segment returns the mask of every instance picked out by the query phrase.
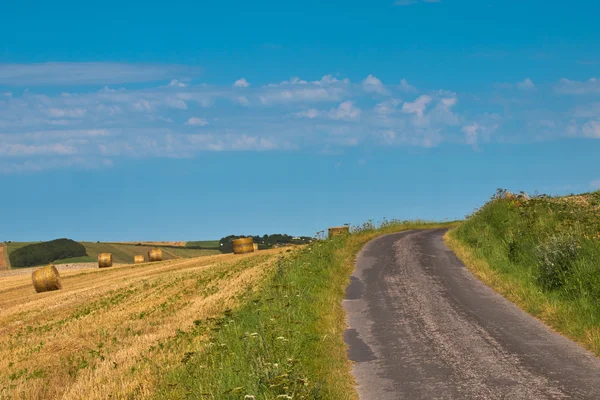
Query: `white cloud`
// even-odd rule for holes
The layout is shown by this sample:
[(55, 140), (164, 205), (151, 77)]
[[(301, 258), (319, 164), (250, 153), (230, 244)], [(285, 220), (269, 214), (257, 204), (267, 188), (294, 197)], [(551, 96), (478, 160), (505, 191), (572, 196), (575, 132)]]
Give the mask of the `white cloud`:
[(49, 108), (48, 113), (51, 117), (58, 118), (83, 118), (86, 114), (86, 110), (82, 108)]
[(153, 104), (151, 104), (148, 100), (142, 99), (132, 104), (133, 109), (137, 111), (144, 111), (149, 112), (153, 110), (154, 108)]
[(600, 139), (600, 121), (590, 121), (582, 126), (582, 133), (584, 137), (589, 138)]
[(192, 117), (188, 119), (186, 123), (187, 125), (198, 126), (205, 126), (209, 124), (206, 120), (207, 119), (195, 117)]
[(187, 104), (182, 100), (177, 98), (168, 97), (165, 101), (165, 103), (168, 107), (178, 109), (187, 110), (188, 108)]
[(363, 87), (366, 92), (372, 92), (384, 95), (388, 94), (387, 90), (383, 84), (379, 79), (372, 75), (368, 75), (363, 82)]
[(417, 116), (422, 117), (428, 105), (432, 100), (431, 96), (422, 95), (413, 102), (406, 102), (403, 104), (402, 111), (405, 113), (409, 113), (419, 115)]
[(392, 100), (387, 100), (376, 104), (375, 108), (375, 112), (380, 115), (387, 115), (395, 113), (397, 109), (397, 107), (401, 102), (400, 100), (396, 99), (390, 99)]
[(67, 85), (72, 86), (77, 85), (96, 84), (109, 85), (107, 84), (129, 83), (150, 82), (162, 80), (174, 75), (185, 74), (195, 74), (199, 73), (199, 68), (195, 67), (175, 65), (136, 64), (101, 62), (50, 62), (52, 63), (29, 64), (0, 64), (0, 84), (13, 86), (36, 85)]
[(320, 114), (320, 112), (316, 109), (312, 108), (305, 111), (295, 113), (295, 116), (299, 117), (303, 117), (311, 119), (313, 119), (319, 116)]
[(564, 78), (563, 77), (555, 89), (558, 93), (575, 95), (579, 95), (596, 94), (600, 93), (600, 79), (592, 78), (587, 81), (574, 81)]
[(454, 106), (457, 102), (457, 98), (456, 97), (452, 97), (450, 98), (442, 98), (441, 102), (446, 109), (448, 109)]
[(412, 93), (417, 92), (417, 88), (409, 84), (407, 80), (406, 79), (402, 79), (400, 84), (399, 87), (401, 91), (408, 93)]
[(188, 86), (187, 84), (178, 80), (174, 79), (173, 80), (172, 79), (168, 85), (168, 87), (172, 87), (183, 88)]
[(236, 87), (246, 88), (250, 86), (249, 82), (244, 78), (240, 78), (234, 82), (233, 86)]
[(517, 83), (517, 88), (521, 90), (534, 90), (536, 87), (532, 80), (530, 78), (526, 78), (524, 81)]
[(476, 123), (473, 123), (475, 124), (464, 126), (462, 129), (465, 135), (465, 142), (470, 145), (474, 146), (477, 144), (478, 138), (479, 133), (481, 129), (480, 125)]
[(329, 113), (329, 118), (336, 120), (347, 119), (356, 119), (360, 116), (361, 110), (357, 107), (356, 107), (352, 101), (345, 101), (336, 108), (331, 109)]

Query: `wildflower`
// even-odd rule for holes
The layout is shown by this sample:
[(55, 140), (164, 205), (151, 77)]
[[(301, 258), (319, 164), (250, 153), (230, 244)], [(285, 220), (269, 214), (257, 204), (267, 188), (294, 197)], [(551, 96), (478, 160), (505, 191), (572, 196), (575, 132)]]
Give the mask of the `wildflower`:
[(281, 395), (278, 395), (277, 398), (280, 399), (278, 398), (285, 399), (291, 399), (289, 400), (294, 399), (290, 396), (285, 394)]
[(246, 399), (250, 400), (254, 400), (255, 398), (255, 396), (253, 395), (245, 395), (244, 398), (246, 400)]

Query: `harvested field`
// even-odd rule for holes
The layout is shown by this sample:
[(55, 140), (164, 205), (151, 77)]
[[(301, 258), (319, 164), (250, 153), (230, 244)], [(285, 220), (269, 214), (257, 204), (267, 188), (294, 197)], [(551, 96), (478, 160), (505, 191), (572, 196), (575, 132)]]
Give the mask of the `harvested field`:
[(105, 268), (61, 270), (62, 290), (36, 294), (29, 274), (0, 277), (0, 398), (39, 399), (75, 399), (146, 398), (151, 396), (164, 370), (181, 364), (189, 348), (201, 348), (205, 337), (203, 332), (211, 329), (211, 321), (241, 303), (249, 291), (258, 290), (261, 281), (282, 254), (282, 250), (269, 250), (257, 254), (237, 255), (221, 255), (137, 265), (124, 265)]

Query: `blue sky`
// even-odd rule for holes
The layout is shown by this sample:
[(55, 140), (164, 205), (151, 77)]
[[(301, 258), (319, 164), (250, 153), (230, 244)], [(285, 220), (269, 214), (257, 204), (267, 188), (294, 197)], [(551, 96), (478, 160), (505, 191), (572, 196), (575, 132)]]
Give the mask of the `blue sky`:
[(383, 218), (455, 219), (464, 217), (500, 188), (559, 194), (600, 189), (600, 30), (597, 25), (600, 3), (589, 1), (564, 2), (496, 0), (470, 1), (448, 0), (259, 2), (105, 2), (95, 6), (73, 1), (44, 2), (8, 0), (0, 6), (0, 240), (45, 240), (63, 236), (79, 240), (198, 240), (237, 234), (284, 232), (311, 235), (327, 226)]

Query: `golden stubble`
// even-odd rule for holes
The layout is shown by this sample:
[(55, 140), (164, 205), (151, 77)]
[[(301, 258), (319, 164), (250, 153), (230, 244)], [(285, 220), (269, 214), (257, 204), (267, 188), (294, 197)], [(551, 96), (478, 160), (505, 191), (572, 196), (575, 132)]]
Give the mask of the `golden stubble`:
[[(78, 399), (143, 398), (151, 395), (160, 378), (160, 373), (179, 362), (190, 343), (173, 344), (173, 339), (179, 332), (191, 329), (195, 322), (219, 316), (242, 301), (243, 295), (257, 289), (281, 250), (271, 250), (243, 255), (224, 255), (115, 267), (103, 270), (70, 271), (62, 274), (63, 290), (38, 294), (33, 289), (30, 275), (0, 278), (0, 399)], [(198, 336), (191, 345), (195, 348), (201, 347), (204, 337)], [(157, 346), (171, 342), (168, 351), (156, 351)]]

